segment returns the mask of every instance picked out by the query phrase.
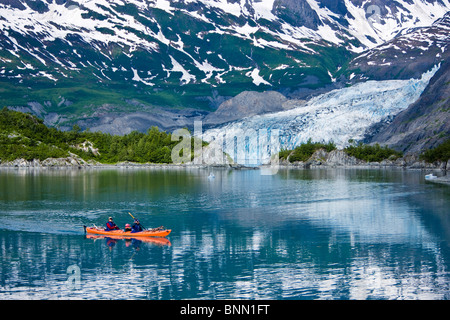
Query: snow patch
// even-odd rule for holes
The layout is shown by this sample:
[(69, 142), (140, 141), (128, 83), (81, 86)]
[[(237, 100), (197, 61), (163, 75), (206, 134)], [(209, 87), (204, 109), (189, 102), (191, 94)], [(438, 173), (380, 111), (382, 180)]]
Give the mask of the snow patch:
[(131, 68), (133, 72), (133, 76), (132, 80), (134, 81), (141, 82), (146, 85), (149, 86), (154, 86), (154, 83), (149, 82), (144, 80), (138, 75), (138, 71), (136, 69), (132, 68)]
[(265, 80), (264, 79), (263, 77), (259, 75), (260, 70), (257, 68), (256, 68), (252, 71), (250, 71), (246, 73), (246, 76), (250, 77), (253, 79), (253, 83), (257, 86), (258, 86), (261, 84), (267, 85), (271, 86), (271, 84)]
[(329, 70), (327, 70), (329, 76), (332, 82), (336, 82), (336, 78), (334, 78)]
[(277, 20), (277, 18), (272, 12), (273, 7), (275, 0), (261, 0), (258, 2), (254, 1), (253, 5), (254, 11), (255, 9), (255, 14), (258, 19), (265, 19), (271, 21)]
[(187, 84), (191, 82), (196, 80), (195, 76), (191, 75), (182, 65), (171, 56), (168, 56), (171, 58), (171, 62), (173, 66), (174, 67), (170, 70), (166, 70), (168, 73), (168, 77), (170, 76), (170, 72), (181, 72), (182, 74), (180, 81), (183, 84)]
[(49, 74), (44, 71), (39, 71), (37, 75), (40, 76), (46, 77), (51, 80), (55, 82), (56, 82), (59, 80), (57, 79), (50, 74)]

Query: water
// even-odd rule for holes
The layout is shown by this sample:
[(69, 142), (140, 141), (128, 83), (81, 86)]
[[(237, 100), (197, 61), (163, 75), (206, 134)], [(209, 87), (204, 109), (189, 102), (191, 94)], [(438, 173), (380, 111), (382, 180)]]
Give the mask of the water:
[[(259, 170), (228, 171), (214, 170), (215, 179), (208, 179), (209, 169), (106, 169), (64, 170), (2, 169), (0, 173), (0, 299), (357, 299), (450, 299), (450, 187), (426, 182), (421, 171), (343, 169), (281, 170), (274, 176), (261, 176)], [(164, 226), (173, 230), (165, 242), (147, 242), (85, 237), (82, 225), (103, 225), (111, 215), (119, 226), (132, 222), (128, 212), (139, 218), (146, 227)]]

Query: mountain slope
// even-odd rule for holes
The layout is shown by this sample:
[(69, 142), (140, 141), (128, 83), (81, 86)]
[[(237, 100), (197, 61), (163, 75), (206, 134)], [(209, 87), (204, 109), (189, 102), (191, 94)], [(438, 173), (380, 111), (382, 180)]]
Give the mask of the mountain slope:
[(151, 2), (127, 1), (48, 1), (2, 1), (0, 9), (0, 81), (3, 91), (0, 104), (10, 106), (26, 106), (31, 102), (39, 103), (47, 124), (63, 126), (67, 120), (92, 115), (100, 105), (112, 112), (118, 110), (131, 112), (139, 110), (130, 100), (136, 100), (148, 106), (164, 106), (213, 110), (226, 98), (239, 94), (243, 88), (254, 90), (269, 88), (289, 88), (301, 85), (312, 88), (331, 82), (327, 70), (335, 70), (350, 57), (350, 53), (319, 38), (299, 40), (293, 36), (268, 31), (273, 27), (269, 21), (261, 18), (261, 24), (246, 16), (236, 15), (226, 7), (214, 11), (203, 1), (172, 2), (166, 1)]
[(355, 73), (355, 78), (364, 79), (381, 80), (394, 79), (405, 79), (416, 78), (434, 66), (447, 59), (448, 59), (450, 46), (450, 12), (448, 12), (442, 17), (429, 26), (423, 27), (418, 27), (402, 31), (400, 35), (389, 41), (383, 44), (368, 50), (354, 58), (349, 64), (348, 71)]
[(411, 28), (430, 25), (450, 7), (449, 0), (418, 0), (376, 1), (372, 4), (355, 0), (179, 0), (175, 1), (101, 0), (97, 1), (83, 0), (0, 0), (0, 82), (1, 86), (0, 105), (22, 107), (38, 111), (48, 124), (66, 127), (78, 119), (93, 119), (100, 106), (105, 113), (142, 111), (143, 104), (148, 108), (165, 107), (213, 111), (225, 100), (249, 90), (261, 91), (272, 90), (281, 92), (288, 97), (304, 97), (317, 89), (331, 90), (349, 74), (346, 69), (348, 62), (357, 54), (393, 39), (400, 33)]
[(410, 153), (418, 153), (423, 150), (429, 149), (437, 146), (450, 138), (450, 59), (447, 58), (417, 101), (396, 116), (393, 122), (369, 139), (370, 142), (376, 142), (388, 145), (398, 150)]
[[(177, 140), (172, 141), (171, 135), (154, 128), (149, 129), (146, 134), (134, 132), (124, 136), (117, 136), (96, 132), (81, 132), (80, 130), (60, 131), (54, 128), (49, 128), (44, 125), (42, 120), (34, 116), (2, 108), (0, 112), (0, 163), (22, 159), (18, 162), (31, 161), (31, 166), (52, 165), (72, 165), (77, 166), (82, 165), (91, 160), (95, 163), (114, 163), (122, 161), (128, 161), (144, 163), (171, 163), (171, 150), (178, 144)], [(59, 158), (53, 160), (48, 158)]]

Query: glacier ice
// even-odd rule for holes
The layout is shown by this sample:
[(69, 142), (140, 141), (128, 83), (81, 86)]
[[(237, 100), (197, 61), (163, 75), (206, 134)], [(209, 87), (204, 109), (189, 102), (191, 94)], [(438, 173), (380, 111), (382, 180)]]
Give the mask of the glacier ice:
[(249, 117), (207, 130), (202, 133), (202, 139), (221, 147), (236, 163), (250, 165), (269, 163), (271, 155), (282, 149), (292, 149), (310, 139), (314, 142), (334, 142), (339, 149), (348, 145), (348, 139), (361, 140), (370, 126), (397, 114), (419, 98), (431, 78), (440, 67), (436, 66), (431, 70), (424, 73), (420, 79), (376, 81), (368, 81), (344, 88), (334, 90), (310, 99), (307, 103), (286, 111)]

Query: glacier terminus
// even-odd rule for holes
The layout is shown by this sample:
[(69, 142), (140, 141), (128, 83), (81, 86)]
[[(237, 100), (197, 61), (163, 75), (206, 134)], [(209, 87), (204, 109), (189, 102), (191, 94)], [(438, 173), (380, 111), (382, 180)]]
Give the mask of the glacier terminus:
[(436, 66), (424, 74), (420, 79), (376, 81), (372, 80), (356, 84), (352, 86), (334, 90), (310, 99), (306, 103), (286, 111), (253, 116), (249, 117), (207, 130), (201, 133), (203, 140), (215, 144), (231, 157), (233, 161), (240, 164), (253, 165), (266, 164), (270, 162), (270, 157), (282, 149), (292, 149), (309, 140), (316, 142), (334, 142), (339, 149), (347, 146), (350, 139), (357, 141), (362, 140), (371, 126), (377, 123), (390, 120), (396, 115), (418, 99), (430, 80), (440, 67)]

